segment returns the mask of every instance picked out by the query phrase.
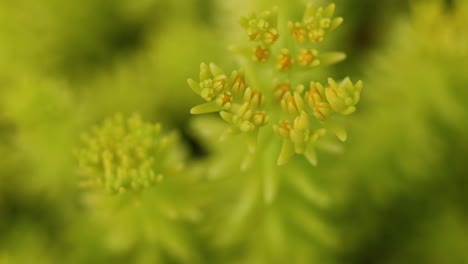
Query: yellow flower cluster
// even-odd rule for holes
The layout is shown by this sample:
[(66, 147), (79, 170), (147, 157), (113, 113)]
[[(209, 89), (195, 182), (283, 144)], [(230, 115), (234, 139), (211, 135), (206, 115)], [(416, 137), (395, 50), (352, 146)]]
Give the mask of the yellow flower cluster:
[(243, 52), (255, 62), (265, 63), (270, 61), (270, 58), (276, 58), (275, 63), (276, 69), (281, 72), (290, 71), (296, 64), (303, 68), (337, 63), (345, 59), (345, 54), (338, 52), (334, 52), (321, 54), (317, 49), (311, 48), (304, 42), (321, 42), (325, 37), (327, 33), (337, 28), (344, 20), (340, 17), (334, 18), (335, 5), (331, 4), (325, 8), (307, 5), (302, 22), (294, 22), (289, 21), (288, 25), (291, 36), (297, 44), (306, 45), (302, 47), (285, 47), (278, 49), (272, 49), (273, 45), (276, 44), (280, 36), (277, 27), (277, 10), (266, 11), (258, 15), (253, 13), (246, 17), (241, 18), (240, 23), (245, 30), (249, 41), (256, 43), (251, 52)]
[[(304, 85), (299, 85), (293, 92), (290, 86), (278, 85), (275, 90), (284, 92), (275, 94), (281, 94), (280, 103), (283, 112), (295, 118), (292, 120), (283, 120), (277, 125), (273, 126), (274, 131), (283, 139), (283, 143), (280, 155), (278, 160), (278, 164), (285, 164), (294, 153), (299, 154), (304, 154), (312, 164), (316, 164), (316, 156), (313, 144), (327, 131), (322, 128), (312, 129), (310, 116), (314, 116), (320, 123), (326, 124), (328, 118), (334, 113), (338, 113), (344, 115), (349, 115), (355, 111), (355, 106), (359, 101), (362, 88), (362, 81), (353, 84), (348, 77), (338, 84), (333, 79), (328, 78), (329, 85), (325, 88), (318, 82), (310, 82), (310, 89), (303, 95)], [(344, 141), (347, 137), (341, 132), (337, 133), (334, 131), (340, 139)]]
[[(316, 7), (310, 4), (306, 8), (301, 22), (288, 22), (289, 34), (277, 30), (277, 10), (266, 11), (258, 15), (254, 13), (240, 19), (240, 24), (245, 29), (249, 42), (256, 42), (253, 54), (249, 53), (247, 48), (237, 47), (232, 48), (246, 58), (248, 80), (255, 80), (256, 89), (250, 88), (242, 70), (234, 71), (229, 78), (214, 64), (200, 64), (200, 81), (188, 80), (190, 87), (208, 102), (192, 108), (191, 113), (198, 114), (213, 112), (220, 112), (220, 116), (238, 131), (245, 132), (256, 131), (267, 124), (270, 118), (274, 124), (271, 129), (283, 140), (278, 162), (280, 165), (286, 163), (293, 154), (303, 154), (312, 164), (316, 164), (315, 142), (329, 131), (333, 132), (341, 141), (346, 140), (346, 131), (332, 118), (333, 114), (349, 115), (354, 112), (359, 101), (363, 82), (352, 83), (348, 77), (338, 83), (330, 77), (326, 86), (314, 80), (309, 81), (309, 90), (303, 85), (304, 69), (337, 63), (345, 59), (346, 55), (340, 52), (328, 52), (322, 53), (312, 46), (323, 40), (327, 34), (338, 27), (344, 20), (340, 17), (334, 17), (335, 5), (331, 4), (326, 7)], [(277, 53), (276, 60), (270, 60), (273, 51)], [(284, 46), (272, 48), (276, 44)]]
[(117, 115), (112, 118), (105, 120), (103, 124), (94, 128), (91, 132), (82, 136), (84, 146), (76, 152), (77, 155), (80, 173), (83, 177), (82, 186), (93, 188), (103, 188), (107, 190), (111, 193), (123, 193), (127, 191), (140, 191), (153, 185), (163, 178), (163, 173), (167, 167), (168, 147), (175, 138), (171, 135), (165, 136), (161, 134), (161, 128), (160, 124), (152, 124), (143, 122), (139, 116), (135, 115), (127, 119), (121, 115)]
[(276, 42), (279, 37), (277, 26), (277, 10), (275, 9), (271, 11), (266, 11), (260, 14), (252, 13), (246, 17), (241, 17), (240, 22), (241, 26), (245, 29), (247, 36), (250, 41), (255, 43), (255, 47), (253, 49), (252, 60), (260, 62), (266, 62), (270, 58), (271, 50), (270, 46)]
[(296, 41), (301, 43), (306, 41), (315, 42), (321, 42), (324, 38), (327, 33), (335, 29), (342, 24), (343, 20), (341, 17), (333, 18), (335, 10), (335, 4), (329, 4), (326, 8), (320, 7), (316, 7), (312, 4), (308, 4), (304, 13), (303, 18), (301, 22), (289, 22), (288, 25), (291, 34)]
[(200, 78), (199, 83), (189, 78), (188, 83), (192, 89), (208, 102), (194, 107), (190, 110), (192, 114), (198, 114), (214, 112), (220, 112), (220, 116), (238, 131), (245, 132), (250, 132), (267, 124), (270, 119), (263, 110), (265, 100), (261, 91), (249, 87), (242, 71), (233, 71), (229, 79), (220, 68), (213, 63), (209, 64), (202, 63), (200, 67)]

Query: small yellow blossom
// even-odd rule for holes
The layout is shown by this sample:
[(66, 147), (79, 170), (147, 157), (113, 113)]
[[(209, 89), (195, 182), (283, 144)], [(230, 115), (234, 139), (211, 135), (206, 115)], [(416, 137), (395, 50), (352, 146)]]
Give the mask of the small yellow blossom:
[(291, 68), (293, 64), (293, 60), (288, 49), (284, 48), (285, 49), (282, 49), (277, 59), (277, 69), (283, 71), (287, 70)]
[(305, 29), (303, 24), (298, 22), (294, 23), (293, 22), (289, 22), (288, 25), (290, 31), (293, 37), (297, 42), (301, 43), (305, 41), (307, 36), (307, 34), (306, 29)]
[(268, 60), (270, 53), (269, 48), (265, 46), (257, 46), (254, 50), (253, 60), (255, 61), (264, 62)]
[(304, 66), (317, 66), (320, 64), (320, 60), (317, 59), (318, 51), (315, 49), (307, 50), (309, 49), (300, 49), (299, 52), (297, 59), (299, 65)]
[(325, 94), (328, 101), (332, 109), (336, 112), (338, 112), (344, 115), (348, 115), (354, 112), (356, 109), (355, 105), (359, 102), (360, 98), (360, 94), (362, 89), (362, 81), (358, 81), (357, 83), (353, 84), (349, 78), (346, 78), (341, 82), (338, 85), (333, 79), (329, 78), (328, 80), (329, 86), (325, 90)]
[(320, 83), (311, 81), (310, 84), (310, 89), (305, 95), (305, 100), (311, 109), (313, 114), (318, 120), (322, 121), (326, 119), (330, 116), (332, 112), (330, 106), (325, 97), (324, 88)]

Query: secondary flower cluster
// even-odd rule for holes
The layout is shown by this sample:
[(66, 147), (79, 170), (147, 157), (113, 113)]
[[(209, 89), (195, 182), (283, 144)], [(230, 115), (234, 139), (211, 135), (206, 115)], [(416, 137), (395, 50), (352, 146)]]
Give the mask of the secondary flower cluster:
[(265, 100), (261, 91), (252, 88), (247, 85), (243, 71), (233, 71), (229, 79), (221, 69), (212, 63), (209, 65), (202, 63), (200, 67), (200, 78), (199, 83), (189, 78), (188, 82), (191, 88), (208, 102), (191, 108), (191, 114), (199, 114), (213, 112), (220, 112), (221, 117), (230, 124), (231, 124), (236, 131), (246, 132), (250, 132), (267, 124), (270, 119), (263, 110)]
[(255, 47), (252, 49), (253, 51), (252, 59), (259, 62), (264, 62), (268, 60), (270, 56), (271, 52), (271, 46), (278, 40), (279, 36), (277, 25), (277, 10), (275, 9), (271, 11), (266, 11), (258, 15), (255, 13), (251, 13), (249, 16), (240, 18), (240, 24), (246, 31), (247, 36), (250, 41), (255, 43)]
[(347, 78), (338, 84), (331, 78), (328, 79), (329, 84), (326, 88), (318, 82), (310, 81), (309, 90), (303, 94), (304, 86), (300, 85), (293, 91), (289, 83), (277, 84), (275, 88), (275, 98), (279, 99), (281, 108), (288, 116), (292, 116), (294, 119), (282, 119), (279, 124), (273, 126), (274, 131), (283, 139), (283, 143), (280, 155), (278, 161), (279, 165), (286, 163), (294, 153), (300, 154), (304, 154), (312, 164), (316, 165), (316, 156), (314, 147), (314, 143), (327, 131), (323, 128), (313, 129), (311, 123), (311, 116), (314, 116), (317, 121), (334, 132), (342, 141), (346, 140), (346, 133), (342, 130), (340, 126), (329, 119), (335, 112), (344, 115), (349, 115), (355, 111), (355, 106), (359, 101), (362, 88), (361, 80), (354, 84)]
[(94, 128), (91, 132), (82, 136), (84, 146), (77, 151), (80, 172), (83, 177), (82, 185), (86, 187), (97, 188), (103, 188), (112, 193), (122, 193), (131, 190), (136, 192), (149, 187), (160, 181), (163, 177), (163, 173), (170, 164), (167, 164), (168, 148), (174, 139), (173, 135), (161, 135), (161, 124), (152, 124), (143, 122), (139, 116), (135, 115), (127, 119), (121, 115), (117, 115), (112, 118), (105, 120), (103, 124)]
[[(324, 8), (309, 4), (306, 8), (301, 22), (288, 22), (289, 32), (279, 32), (277, 25), (277, 10), (267, 11), (241, 18), (240, 23), (246, 33), (250, 45), (256, 45), (253, 49), (238, 47), (232, 49), (248, 60), (243, 60), (250, 71), (245, 74), (242, 70), (233, 71), (229, 79), (222, 70), (214, 64), (201, 64), (199, 81), (188, 80), (189, 86), (207, 102), (192, 108), (191, 113), (196, 114), (219, 112), (221, 117), (233, 127), (235, 131), (246, 132), (257, 131), (271, 120), (274, 124), (270, 127), (283, 141), (278, 160), (279, 165), (286, 163), (293, 154), (303, 154), (312, 164), (316, 165), (315, 142), (329, 131), (335, 134), (342, 141), (346, 140), (346, 132), (334, 118), (334, 114), (348, 115), (354, 112), (359, 101), (362, 88), (362, 81), (354, 83), (348, 78), (338, 82), (328, 77), (328, 84), (324, 86), (319, 82), (309, 79), (308, 88), (303, 84), (303, 76), (307, 76), (307, 71), (320, 65), (329, 65), (342, 61), (347, 56), (340, 52), (329, 52), (321, 53), (313, 46), (325, 39), (327, 34), (337, 28), (344, 20), (340, 17), (334, 18), (335, 5), (331, 4)], [(251, 87), (248, 80), (255, 80), (256, 87)]]
[(319, 42), (323, 41), (327, 33), (335, 29), (342, 24), (343, 20), (341, 17), (333, 18), (335, 10), (335, 4), (329, 4), (326, 8), (320, 7), (316, 7), (312, 4), (308, 4), (304, 13), (303, 18), (301, 22), (289, 22), (288, 26), (294, 39), (298, 42), (306, 42), (307, 40), (311, 42)]

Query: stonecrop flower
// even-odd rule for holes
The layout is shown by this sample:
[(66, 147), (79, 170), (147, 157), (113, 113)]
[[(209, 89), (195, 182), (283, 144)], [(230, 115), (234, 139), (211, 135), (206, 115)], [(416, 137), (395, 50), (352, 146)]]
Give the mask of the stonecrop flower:
[[(220, 116), (226, 121), (231, 124), (236, 131), (249, 132), (267, 124), (269, 119), (265, 112), (262, 110), (265, 103), (264, 97), (261, 91), (252, 88), (247, 86), (243, 71), (233, 71), (228, 79), (223, 71), (213, 63), (209, 65), (202, 63), (200, 67), (200, 78), (199, 83), (189, 78), (188, 83), (192, 89), (208, 102), (194, 107), (190, 110), (192, 114), (197, 114), (213, 112), (220, 112)], [(208, 93), (212, 96), (203, 96)], [(204, 85), (207, 83), (211, 84), (208, 86)]]
[(338, 17), (334, 18), (333, 16), (335, 11), (335, 4), (330, 4), (325, 8), (321, 7), (317, 7), (310, 3), (307, 6), (303, 18), (301, 22), (289, 22), (288, 25), (290, 31), (293, 37), (296, 41), (301, 43), (306, 41), (315, 42), (322, 42), (327, 34), (335, 29), (342, 24), (344, 18)]
[(150, 187), (163, 179), (164, 174), (174, 170), (181, 164), (172, 156), (170, 146), (174, 144), (175, 134), (164, 135), (161, 131), (161, 125), (143, 122), (139, 115), (133, 115), (126, 120), (122, 115), (118, 114), (104, 121), (102, 125), (94, 127), (90, 132), (82, 135), (83, 147), (76, 151), (80, 173), (83, 177), (81, 184), (83, 187), (96, 188), (103, 188), (112, 193), (123, 193), (129, 191), (137, 192)]
[[(200, 76), (198, 81), (189, 78), (188, 85), (207, 102), (191, 108), (191, 114), (218, 112), (222, 119), (231, 125), (230, 132), (246, 132), (254, 136), (262, 132), (269, 133), (274, 132), (283, 143), (277, 161), (278, 165), (284, 164), (295, 154), (303, 154), (311, 164), (316, 165), (315, 143), (330, 131), (344, 142), (347, 137), (346, 131), (337, 119), (336, 115), (348, 115), (355, 112), (363, 85), (361, 81), (353, 83), (347, 76), (344, 80), (338, 81), (327, 77), (327, 84), (323, 85), (319, 80), (311, 79), (309, 73), (318, 67), (337, 63), (345, 59), (346, 55), (341, 52), (321, 52), (319, 44), (344, 21), (341, 17), (334, 17), (335, 5), (331, 4), (326, 7), (316, 6), (309, 4), (305, 9), (302, 20), (298, 22), (289, 21), (286, 27), (278, 27), (278, 12), (276, 8), (259, 14), (253, 13), (240, 19), (240, 23), (245, 31), (248, 43), (245, 45), (235, 46), (230, 49), (243, 57), (241, 68), (233, 71), (229, 76), (221, 69), (213, 63), (202, 63), (200, 67)], [(287, 32), (281, 32), (280, 28), (286, 28)]]

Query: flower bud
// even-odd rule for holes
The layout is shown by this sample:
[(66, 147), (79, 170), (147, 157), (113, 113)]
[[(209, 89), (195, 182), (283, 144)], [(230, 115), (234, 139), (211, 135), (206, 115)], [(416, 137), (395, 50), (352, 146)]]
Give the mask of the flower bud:
[(292, 115), (299, 115), (301, 111), (302, 111), (304, 107), (304, 103), (302, 98), (301, 97), (297, 92), (293, 92), (293, 94), (285, 97), (281, 100), (281, 106), (284, 112), (285, 112)]
[(277, 69), (281, 71), (285, 71), (290, 69), (291, 68), (293, 64), (293, 60), (288, 49), (285, 48), (281, 50), (281, 51), (277, 58)]
[(325, 89), (325, 94), (328, 101), (332, 109), (336, 112), (338, 112), (344, 115), (348, 115), (354, 112), (356, 109), (355, 105), (359, 102), (361, 90), (362, 90), (362, 81), (358, 81), (357, 83), (353, 84), (349, 78), (346, 78), (341, 82), (338, 85), (333, 79), (329, 78), (328, 81), (330, 86)]
[(328, 118), (332, 114), (330, 106), (325, 97), (324, 88), (320, 83), (311, 81), (310, 85), (310, 89), (305, 95), (305, 100), (312, 111), (313, 115), (319, 120), (322, 121)]
[(204, 63), (201, 63), (200, 68), (200, 80), (198, 83), (190, 78), (188, 81), (188, 83), (191, 88), (204, 99), (207, 101), (211, 101), (214, 98), (218, 96), (221, 92), (225, 90), (227, 81), (227, 77), (221, 69), (212, 63), (208, 65)]

